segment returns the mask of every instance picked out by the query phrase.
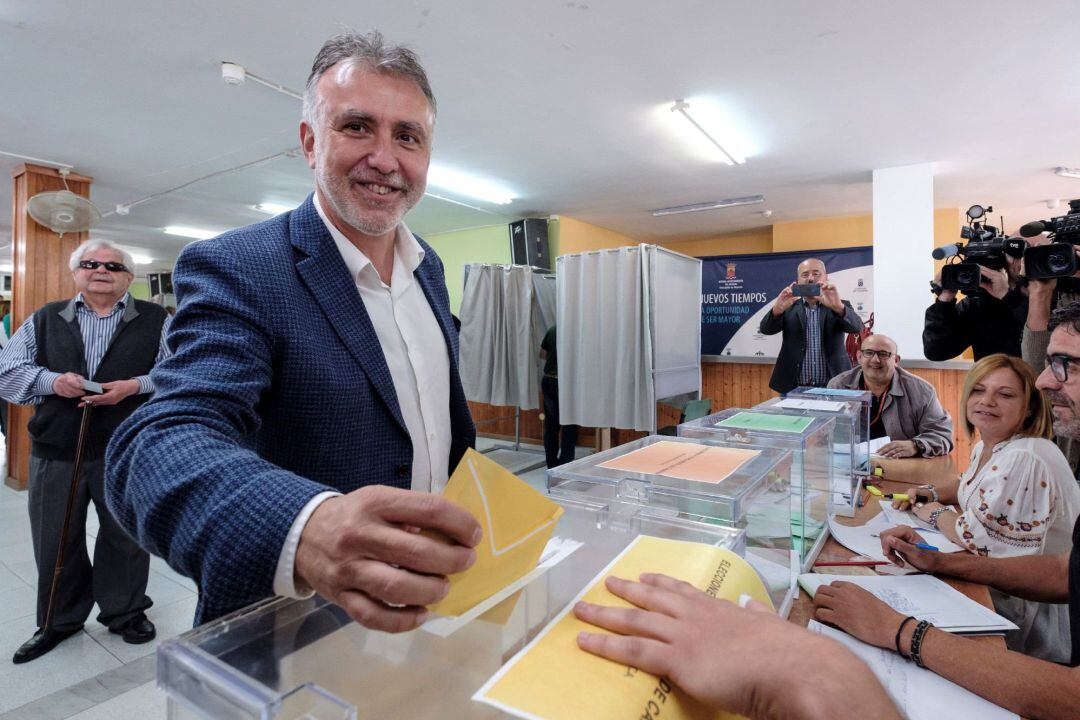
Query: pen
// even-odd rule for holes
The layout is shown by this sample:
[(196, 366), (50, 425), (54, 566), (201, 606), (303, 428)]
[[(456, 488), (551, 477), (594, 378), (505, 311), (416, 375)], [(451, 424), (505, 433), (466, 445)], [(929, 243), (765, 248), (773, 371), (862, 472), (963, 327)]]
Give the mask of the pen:
[(875, 486), (867, 484), (866, 489), (869, 493), (882, 498), (905, 501), (910, 501), (911, 499), (909, 495), (901, 493), (885, 493)]
[(869, 567), (881, 565), (886, 565), (891, 563), (879, 561), (820, 561), (814, 563), (814, 567), (850, 566), (865, 566)]
[(939, 548), (928, 544), (924, 542), (915, 543), (915, 547), (925, 550), (934, 551), (939, 551)]

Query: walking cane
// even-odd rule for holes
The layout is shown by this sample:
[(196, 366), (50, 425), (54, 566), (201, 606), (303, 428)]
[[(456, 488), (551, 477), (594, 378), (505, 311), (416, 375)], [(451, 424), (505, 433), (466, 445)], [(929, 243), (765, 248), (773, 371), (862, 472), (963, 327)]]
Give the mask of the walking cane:
[(42, 632), (46, 638), (51, 634), (55, 602), (65, 558), (65, 549), (69, 531), (71, 518), (76, 498), (84, 449), (92, 408), (91, 404), (87, 401), (83, 409), (76, 450), (73, 474), (70, 486), (67, 504), (50, 592), (46, 616)]

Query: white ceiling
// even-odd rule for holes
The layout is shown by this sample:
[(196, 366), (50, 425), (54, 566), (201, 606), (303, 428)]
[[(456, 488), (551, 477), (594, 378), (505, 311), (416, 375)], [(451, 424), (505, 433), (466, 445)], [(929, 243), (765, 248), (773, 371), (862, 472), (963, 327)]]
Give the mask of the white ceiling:
[[(1080, 181), (1054, 176), (1055, 165), (1080, 166), (1080, 45), (1067, 41), (1068, 29), (1080, 27), (1080, 4), (1076, 0), (908, 2), (643, 2), (639, 0), (390, 2), (151, 2), (133, 0), (0, 2), (0, 150), (62, 161), (95, 178), (92, 198), (103, 210), (296, 146), (299, 102), (253, 83), (231, 88), (220, 80), (219, 63), (226, 59), (291, 88), (301, 89), (317, 48), (342, 26), (381, 29), (389, 39), (413, 45), (428, 69), (439, 103), (435, 160), (499, 181), (519, 196), (507, 207), (471, 201), (480, 211), (426, 197), (407, 220), (421, 234), (549, 214), (573, 216), (643, 240), (707, 236), (776, 222), (870, 212), (872, 169), (935, 161), (937, 207), (992, 204), (1013, 231), (1025, 221), (1064, 213), (1046, 209), (1046, 199), (1080, 196)], [(167, 268), (185, 241), (160, 233), (165, 224), (184, 224), (224, 229), (263, 219), (249, 206), (261, 201), (299, 202), (311, 188), (311, 174), (302, 158), (284, 157), (196, 185), (107, 218), (94, 233), (156, 257), (155, 267)], [(745, 166), (730, 167), (694, 156), (671, 128), (666, 107), (676, 98), (707, 96), (728, 108), (755, 149)], [(651, 209), (753, 194), (766, 195), (763, 205), (653, 219)], [(0, 221), (10, 233), (11, 191), (0, 191)], [(0, 157), (0, 171), (6, 179), (18, 161)]]

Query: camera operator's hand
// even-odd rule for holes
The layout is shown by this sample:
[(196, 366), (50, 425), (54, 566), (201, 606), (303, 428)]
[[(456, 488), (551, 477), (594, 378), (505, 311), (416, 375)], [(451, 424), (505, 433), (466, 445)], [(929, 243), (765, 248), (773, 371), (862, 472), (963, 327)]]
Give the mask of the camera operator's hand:
[[(942, 302), (953, 302), (956, 298), (956, 290), (950, 289), (944, 289), (937, 295), (937, 299)], [(934, 281), (935, 283), (940, 286), (942, 278), (940, 270), (935, 274)]]
[(1028, 310), (1026, 326), (1033, 331), (1043, 331), (1047, 330), (1053, 295), (1056, 288), (1056, 278), (1041, 280), (1030, 280), (1028, 284)]
[(980, 286), (996, 299), (1003, 299), (1009, 290), (1008, 276), (1005, 270), (994, 270), (986, 268), (981, 268), (981, 279)]
[(796, 300), (792, 290), (794, 282), (782, 289), (774, 302), (771, 311), (774, 316), (781, 316)]
[(845, 310), (837, 288), (831, 283), (826, 282), (821, 285), (821, 303), (838, 314), (843, 314)]

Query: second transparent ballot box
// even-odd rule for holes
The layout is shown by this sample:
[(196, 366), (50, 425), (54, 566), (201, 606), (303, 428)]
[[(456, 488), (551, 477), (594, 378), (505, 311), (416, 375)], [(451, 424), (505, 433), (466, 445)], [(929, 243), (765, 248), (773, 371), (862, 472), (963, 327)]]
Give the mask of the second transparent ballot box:
[(870, 461), (870, 431), (873, 394), (867, 390), (836, 388), (822, 388), (806, 386), (800, 386), (787, 394), (787, 398), (818, 400), (833, 402), (859, 403), (857, 423), (854, 432), (856, 442), (853, 456), (855, 471), (865, 476), (871, 472)]
[(863, 423), (863, 404), (858, 400), (819, 399), (812, 396), (795, 398), (790, 396), (786, 398), (772, 398), (753, 407), (754, 412), (767, 412), (791, 415), (820, 416), (834, 419), (833, 454), (833, 482), (828, 494), (829, 512), (851, 518), (855, 513), (857, 500), (865, 474), (867, 445), (860, 436), (867, 426)]
[(793, 597), (802, 557), (792, 529), (792, 518), (804, 516), (804, 494), (791, 492), (793, 454), (785, 449), (755, 448), (715, 441), (664, 436), (648, 436), (547, 470), (549, 496), (636, 505), (665, 516), (734, 527), (745, 531), (746, 557), (764, 581), (779, 612), (786, 615)]
[(834, 419), (820, 416), (787, 415), (736, 408), (730, 408), (678, 426), (678, 437), (702, 439), (737, 446), (784, 451), (792, 453), (791, 487), (793, 496), (799, 496), (792, 504), (792, 537), (804, 571), (808, 571), (825, 539), (829, 505), (828, 497), (833, 481), (832, 441), (834, 434)]
[(745, 550), (742, 530), (660, 515), (643, 506), (590, 502), (554, 497), (564, 510), (551, 542), (578, 546), (538, 576), (528, 575), (520, 588), (475, 618), (464, 618), (448, 626), (440, 619), (408, 633), (392, 634), (365, 629), (338, 607), (318, 597), (305, 600), (271, 598), (166, 641), (158, 650), (157, 685), (167, 694), (169, 718), (213, 718), (223, 720), (344, 720), (372, 718), (407, 718), (411, 720), (488, 719), (508, 717), (503, 711), (470, 699), (477, 690), (567, 607), (584, 588), (641, 534), (726, 548), (742, 556)]

